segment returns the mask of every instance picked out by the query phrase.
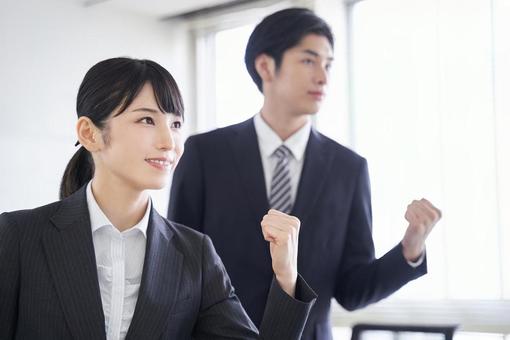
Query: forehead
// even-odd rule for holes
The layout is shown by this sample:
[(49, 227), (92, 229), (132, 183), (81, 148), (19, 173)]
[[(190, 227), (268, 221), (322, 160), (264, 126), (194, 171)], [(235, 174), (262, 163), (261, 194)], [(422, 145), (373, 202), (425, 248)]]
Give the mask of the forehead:
[(179, 116), (172, 112), (165, 112), (161, 111), (156, 99), (153, 88), (150, 82), (146, 82), (143, 86), (133, 100), (127, 107), (123, 112), (136, 112), (158, 114), (163, 114), (166, 116)]
[(151, 84), (152, 83), (146, 82), (143, 86), (139, 92), (135, 97), (132, 102), (128, 107), (128, 109), (131, 108), (141, 105), (149, 105), (158, 107), (153, 88)]
[(306, 53), (306, 51), (310, 51), (314, 52), (324, 59), (333, 59), (333, 50), (331, 45), (328, 39), (324, 36), (311, 33), (306, 35), (301, 39), (297, 45), (287, 51), (295, 53)]

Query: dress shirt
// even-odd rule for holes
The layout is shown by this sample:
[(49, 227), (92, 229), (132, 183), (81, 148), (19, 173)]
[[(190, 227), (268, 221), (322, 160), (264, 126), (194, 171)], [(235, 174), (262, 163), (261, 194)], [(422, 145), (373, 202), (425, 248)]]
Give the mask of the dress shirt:
[(292, 154), (289, 158), (289, 168), (291, 180), (291, 201), (295, 202), (300, 177), (304, 161), (304, 155), (308, 141), (311, 129), (311, 123), (309, 119), (306, 124), (286, 140), (282, 141), (276, 133), (263, 119), (259, 113), (254, 118), (254, 122), (263, 168), (266, 187), (266, 193), (269, 200), (272, 176), (277, 162), (277, 158), (274, 154), (277, 148), (283, 144), (290, 150)]
[(87, 201), (90, 217), (100, 292), (105, 320), (105, 328), (107, 340), (114, 340), (125, 339), (135, 308), (138, 296), (141, 279), (146, 247), (146, 235), (151, 204), (149, 199), (146, 211), (142, 219), (134, 226), (122, 232), (113, 226), (97, 203), (92, 192), (91, 183), (89, 182), (86, 189)]

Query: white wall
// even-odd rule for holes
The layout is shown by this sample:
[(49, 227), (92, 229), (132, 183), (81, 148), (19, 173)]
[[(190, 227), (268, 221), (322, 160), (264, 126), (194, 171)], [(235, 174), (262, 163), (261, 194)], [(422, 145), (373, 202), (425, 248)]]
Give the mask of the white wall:
[[(0, 117), (0, 212), (38, 206), (58, 199), (58, 189), (62, 173), (68, 161), (76, 149), (74, 126), (76, 120), (75, 103), (78, 87), (86, 71), (95, 63), (106, 58), (121, 56), (152, 59), (160, 63), (172, 73), (181, 87), (188, 115), (193, 111), (190, 98), (191, 47), (185, 32), (185, 25), (178, 22), (161, 22), (156, 18), (140, 16), (133, 13), (115, 11), (102, 4), (86, 8), (77, 1), (55, 0), (2, 0), (0, 12)], [(156, 205), (162, 214), (166, 213), (167, 195), (164, 191), (155, 195)]]

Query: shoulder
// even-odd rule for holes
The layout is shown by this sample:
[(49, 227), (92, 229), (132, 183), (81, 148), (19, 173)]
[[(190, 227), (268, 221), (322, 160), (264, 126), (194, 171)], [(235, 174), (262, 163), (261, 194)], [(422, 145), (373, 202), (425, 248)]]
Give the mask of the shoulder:
[(214, 251), (214, 247), (210, 238), (206, 235), (182, 224), (174, 222), (162, 217), (172, 234), (172, 242), (181, 252), (187, 259), (196, 258), (200, 262), (205, 253), (209, 254)]
[(11, 224), (27, 225), (36, 224), (39, 222), (46, 221), (58, 210), (61, 204), (61, 201), (57, 201), (46, 205), (31, 209), (20, 210), (9, 212), (5, 212), (0, 215), (0, 224), (3, 225), (4, 223)]
[(229, 138), (233, 136), (244, 132), (245, 131), (254, 131), (253, 118), (251, 118), (243, 122), (219, 128), (206, 132), (193, 135), (188, 138), (186, 144), (201, 145), (210, 145), (215, 142), (222, 142)]
[(202, 243), (205, 236), (204, 234), (189, 227), (184, 225), (167, 219), (162, 217), (173, 234), (173, 237), (177, 240), (182, 243), (187, 247), (193, 247), (197, 245)]
[(59, 208), (61, 202), (57, 201), (43, 206), (32, 209), (20, 210), (9, 212), (5, 212), (0, 215), (0, 235), (13, 234), (32, 234), (40, 232), (48, 223), (50, 219)]
[(331, 154), (335, 160), (343, 164), (358, 167), (366, 164), (366, 159), (353, 150), (341, 144), (317, 131), (313, 128), (310, 137), (314, 139), (320, 144), (320, 148)]

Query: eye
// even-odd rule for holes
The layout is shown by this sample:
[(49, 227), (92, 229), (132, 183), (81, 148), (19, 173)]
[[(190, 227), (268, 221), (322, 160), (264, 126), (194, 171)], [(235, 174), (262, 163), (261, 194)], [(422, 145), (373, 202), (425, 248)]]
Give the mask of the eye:
[(182, 122), (180, 121), (173, 121), (175, 122), (171, 122), (171, 128), (174, 129), (181, 129), (182, 126)]
[(325, 71), (330, 71), (330, 70), (332, 66), (331, 64), (326, 64), (325, 69), (327, 70)]
[(307, 58), (308, 59), (304, 59), (303, 62), (305, 65), (310, 65), (314, 63), (314, 60)]
[(139, 118), (138, 122), (151, 125), (155, 125), (155, 123), (152, 117), (144, 117), (140, 119)]

